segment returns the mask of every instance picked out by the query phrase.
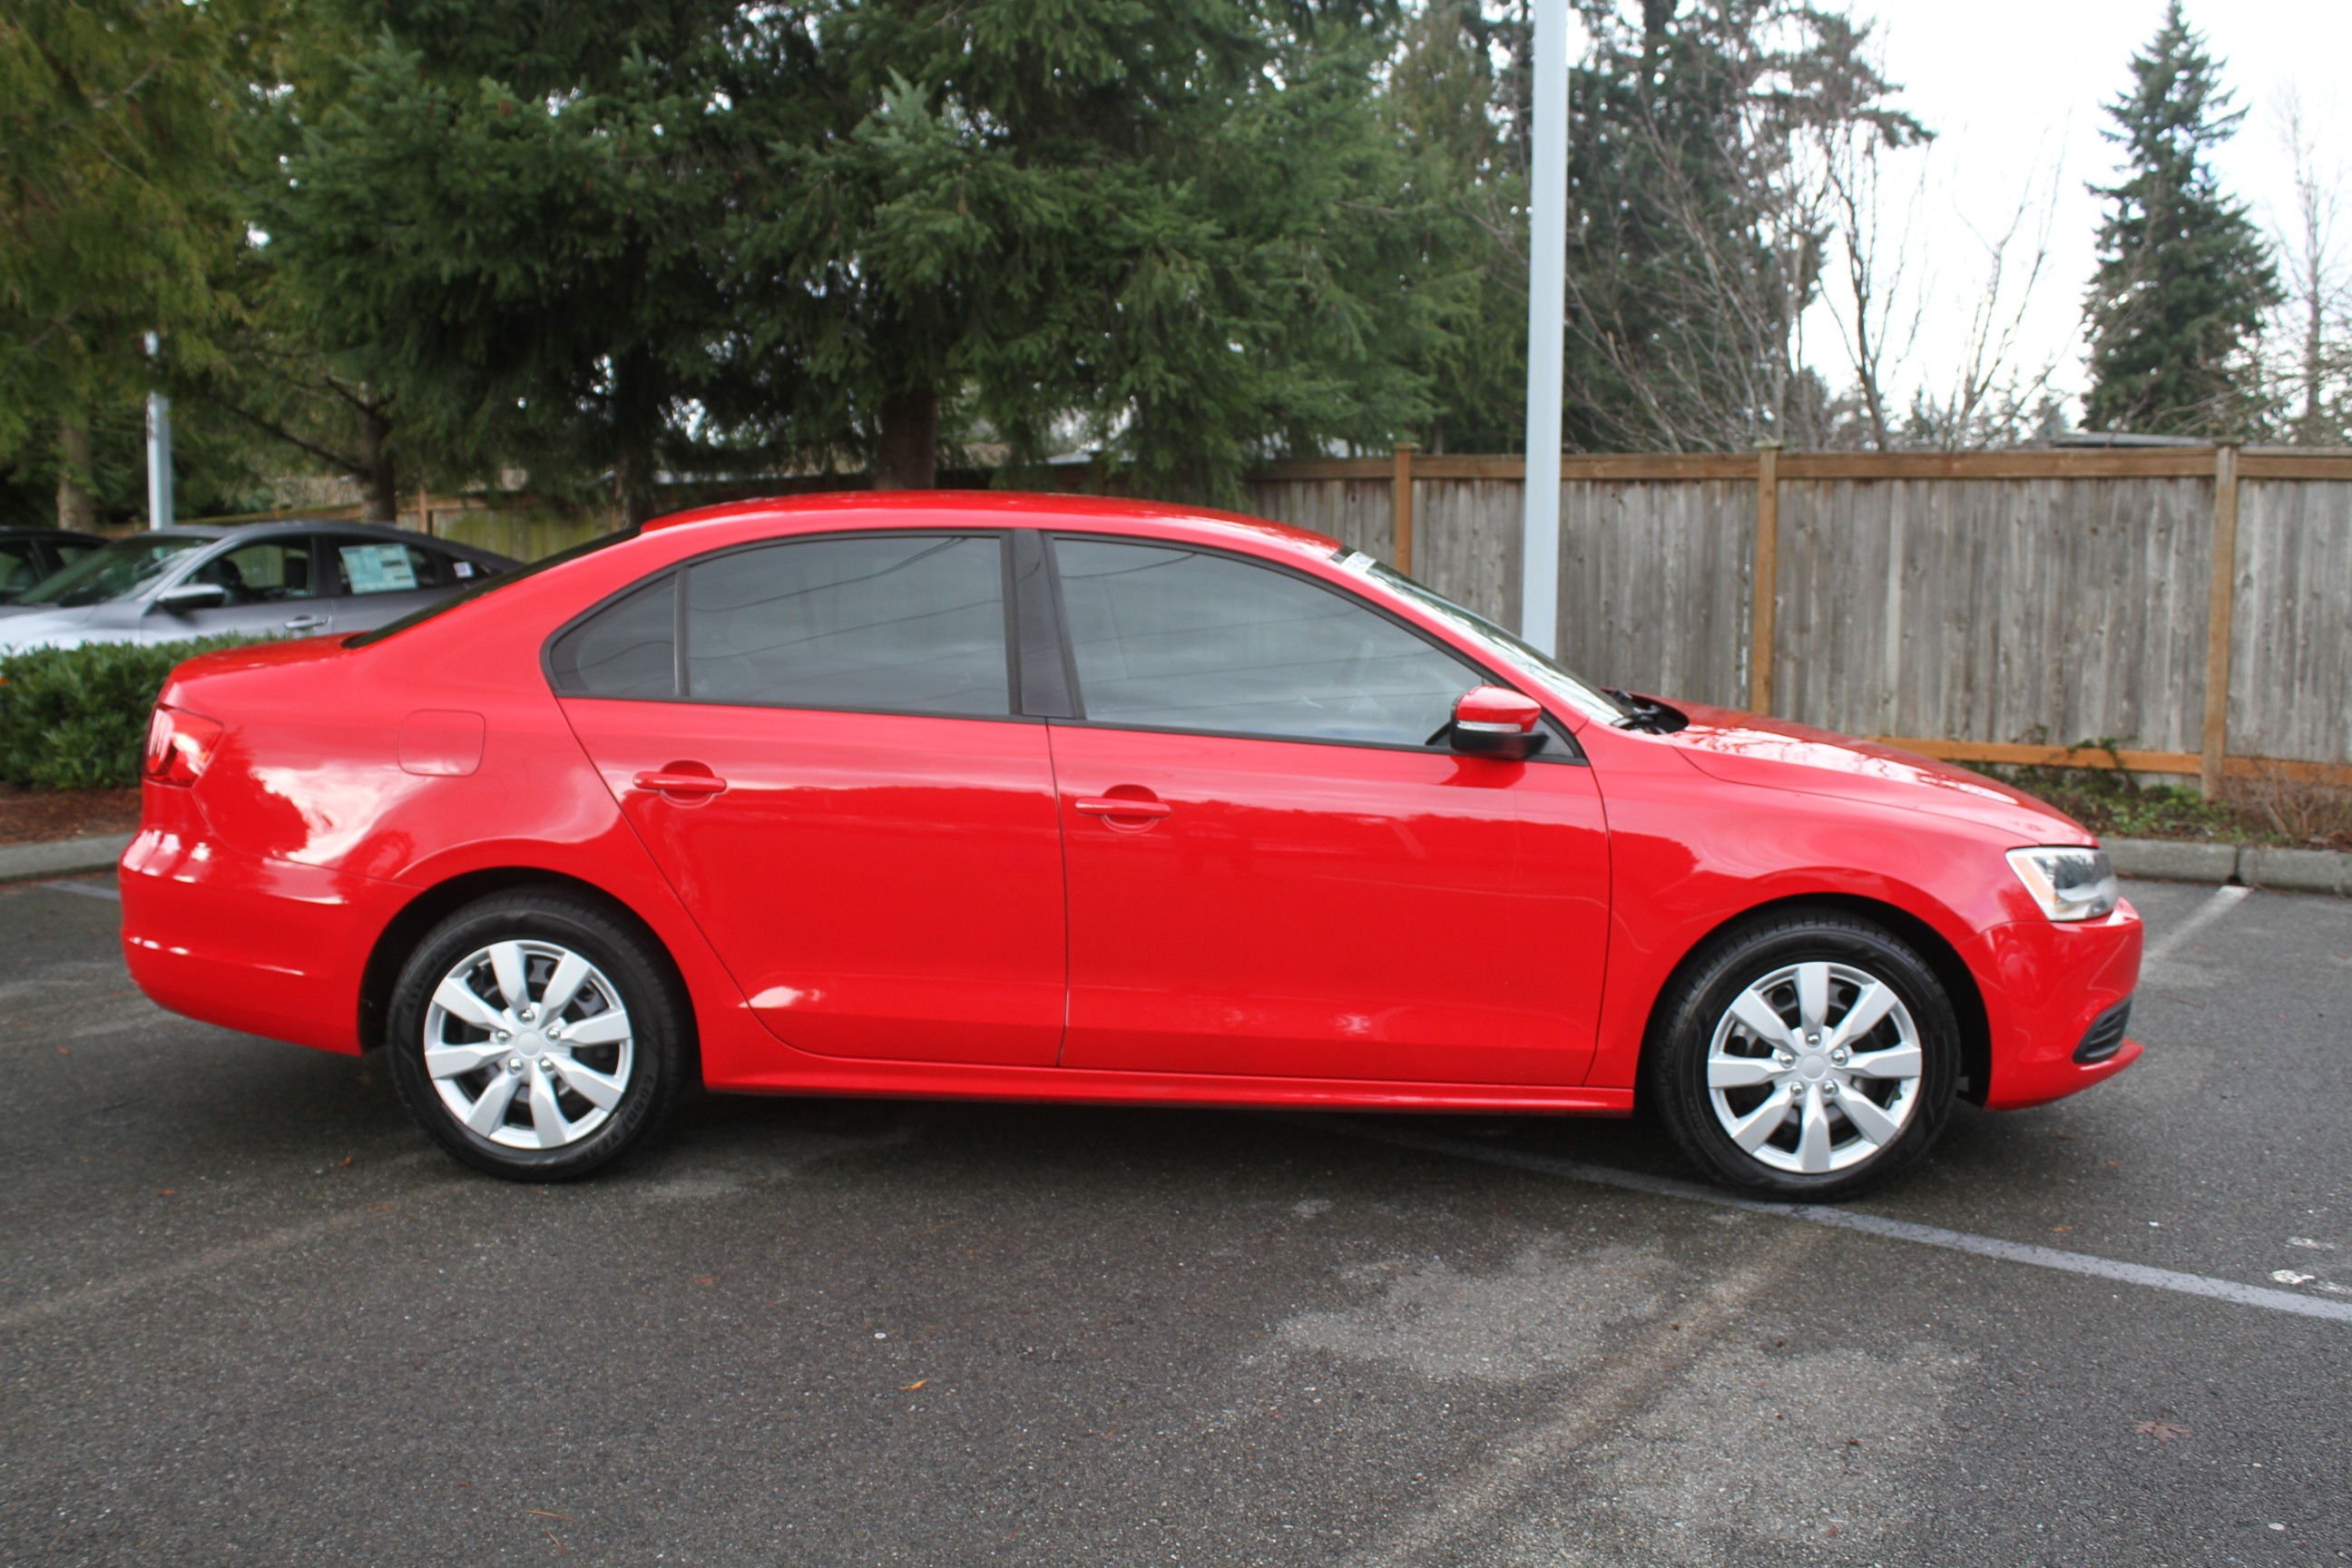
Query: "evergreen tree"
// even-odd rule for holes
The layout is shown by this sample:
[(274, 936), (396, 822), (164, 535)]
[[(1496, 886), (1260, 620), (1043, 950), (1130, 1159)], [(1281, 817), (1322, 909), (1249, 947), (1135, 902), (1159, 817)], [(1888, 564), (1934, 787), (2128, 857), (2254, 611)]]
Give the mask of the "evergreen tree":
[(239, 75), (245, 97), (238, 118), (237, 197), (248, 241), (238, 248), (224, 285), (234, 302), (214, 336), (219, 352), (209, 363), (174, 376), (173, 390), (184, 420), (199, 422), (218, 439), (241, 441), (249, 464), (278, 480), (320, 470), (359, 488), (363, 521), (394, 523), (404, 491), (442, 478), (465, 478), (464, 465), (446, 463), (427, 433), (405, 430), (400, 397), (383, 379), (392, 354), (373, 336), (351, 331), (349, 300), (304, 289), (310, 278), (282, 264), (286, 251), (271, 232), (288, 213), (286, 168), (304, 151), (306, 129), (348, 96), (357, 62), (367, 57), (377, 36), (334, 7), (307, 0), (247, 0), (274, 7), (255, 30)]
[[(1563, 440), (1573, 449), (1744, 447), (1758, 437), (1799, 435), (1822, 424), (1828, 399), (1798, 354), (1797, 323), (1819, 288), (1826, 219), (1803, 156), (1806, 143), (1838, 135), (1897, 147), (1926, 137), (1865, 56), (1866, 30), (1833, 10), (1800, 0), (1577, 0), (1590, 49), (1570, 70), (1569, 310)], [(1410, 138), (1444, 152), (1460, 224), (1450, 235), (1483, 281), (1446, 320), (1446, 347), (1433, 362), (1446, 445), (1515, 449), (1523, 429), (1527, 247), (1528, 25), (1522, 14), (1458, 0), (1429, 9), (1397, 68), (1391, 100)]]
[(397, 407), (404, 430), (448, 468), (488, 477), (515, 463), (546, 493), (606, 489), (632, 521), (650, 514), (659, 468), (695, 460), (697, 412), (730, 328), (718, 245), (740, 174), (748, 104), (802, 101), (799, 84), (769, 68), (764, 10), (697, 0), (584, 8), (559, 0), (393, 0), (376, 11), (385, 28), (342, 80), (293, 95), (297, 138), (264, 216), (276, 262), (328, 363)]
[(155, 371), (142, 350), (145, 333), (158, 331), (180, 364), (202, 365), (213, 353), (208, 336), (226, 306), (218, 281), (238, 237), (229, 184), (236, 94), (230, 65), (248, 13), (237, 0), (159, 5), (142, 0), (26, 0), (0, 11), (0, 461), (26, 478), (54, 476), (58, 519), (71, 527), (97, 521), (101, 476), (128, 470), (130, 455), (101, 447), (97, 437), (123, 432)]
[(2222, 193), (2209, 157), (2242, 121), (2200, 36), (2189, 28), (2180, 0), (2173, 0), (2153, 41), (2131, 61), (2133, 86), (2107, 108), (2115, 124), (2102, 132), (2123, 150), (2123, 179), (2113, 186), (2092, 188), (2109, 204), (2099, 234), (2100, 261), (2087, 299), (2092, 384), (2085, 409), (2088, 428), (2152, 434), (2230, 435), (2242, 431), (2260, 414), (2260, 375), (2253, 357), (2263, 313), (2279, 300), (2279, 289), (2271, 256), (2243, 205)]
[(263, 218), (274, 262), (331, 363), (395, 405), (404, 441), (484, 471), (520, 462), (541, 490), (607, 478), (632, 516), (651, 507), (655, 469), (796, 462), (870, 465), (888, 482), (929, 484), (940, 450), (985, 437), (1034, 459), (1076, 436), (1105, 446), (1129, 486), (1234, 500), (1245, 465), (1275, 453), (1388, 440), (1424, 413), (1426, 199), (1376, 110), (1371, 84), (1394, 20), (1344, 1), (1196, 0), (1164, 6), (1038, 6), (1014, 0), (849, 0), (802, 9), (675, 0), (584, 8), (559, 0), (391, 0), (366, 12), (383, 27), (344, 81), (289, 95), (295, 138)]
[(1439, 214), (1431, 224), (1424, 292), (1439, 319), (1422, 367), (1431, 379), (1432, 414), (1416, 435), (1429, 452), (1517, 452), (1524, 439), (1528, 300), (1526, 104), (1526, 18), (1518, 12), (1489, 14), (1481, 0), (1433, 0), (1411, 18), (1383, 100), (1404, 153), (1416, 162), (1415, 179), (1438, 196)]
[(971, 436), (1004, 441), (1017, 465), (1076, 436), (1107, 450), (1123, 484), (1158, 493), (1234, 500), (1249, 461), (1338, 441), (1386, 442), (1425, 411), (1424, 380), (1415, 369), (1433, 316), (1422, 287), (1425, 204), (1371, 99), (1393, 18), (1339, 1), (1186, 0), (1159, 5), (1037, 5), (1019, 0), (874, 0), (841, 5), (811, 26), (807, 45), (833, 117), (779, 144), (761, 185), (773, 202), (739, 210), (732, 237), (756, 373), (768, 371), (778, 437), (805, 454), (871, 462), (882, 483), (929, 484), (940, 451)]

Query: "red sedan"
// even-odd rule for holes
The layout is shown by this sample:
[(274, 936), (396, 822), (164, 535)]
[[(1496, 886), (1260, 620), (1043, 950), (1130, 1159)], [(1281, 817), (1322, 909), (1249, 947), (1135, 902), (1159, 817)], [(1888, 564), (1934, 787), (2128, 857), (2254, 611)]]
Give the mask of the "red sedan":
[(2124, 1036), (2142, 931), (2090, 834), (2028, 796), (1932, 761), (1776, 721), (1595, 689), (1492, 624), (1326, 537), (1233, 515), (1061, 498), (877, 494), (742, 504), (677, 515), (568, 553), (375, 632), (209, 654), (177, 669), (154, 710), (140, 833), (121, 861), (125, 951), (137, 982), (163, 1005), (224, 1026), (350, 1055), (382, 1047), (409, 1110), (450, 1152), (494, 1174), (537, 1181), (583, 1174), (645, 1138), (689, 1076), (717, 1090), (1622, 1115), (1646, 1102), (1696, 1163), (1738, 1187), (1824, 1198), (1853, 1193), (1920, 1157), (1960, 1096), (1995, 1109), (2042, 1103), (2114, 1075), (2140, 1053)]

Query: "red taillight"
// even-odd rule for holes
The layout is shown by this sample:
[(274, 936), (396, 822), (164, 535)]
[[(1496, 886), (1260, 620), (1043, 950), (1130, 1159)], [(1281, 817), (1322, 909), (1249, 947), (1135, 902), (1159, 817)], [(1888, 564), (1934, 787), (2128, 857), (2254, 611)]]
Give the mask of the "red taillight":
[(225, 729), (219, 722), (198, 714), (159, 704), (152, 711), (142, 773), (148, 782), (184, 787), (194, 784), (207, 764)]

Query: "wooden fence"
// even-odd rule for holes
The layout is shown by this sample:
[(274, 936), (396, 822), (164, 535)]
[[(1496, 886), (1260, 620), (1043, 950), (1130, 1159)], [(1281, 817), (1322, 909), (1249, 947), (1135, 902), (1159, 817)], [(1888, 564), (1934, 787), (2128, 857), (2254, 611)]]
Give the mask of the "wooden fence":
[[(1559, 622), (1566, 663), (1611, 685), (1779, 715), (1963, 762), (2061, 764), (2199, 776), (2209, 794), (2226, 777), (2273, 777), (2352, 786), (2352, 454), (2222, 447), (1955, 453), (1570, 456), (1564, 458)], [(1389, 458), (1278, 463), (1250, 475), (1251, 510), (1322, 531), (1394, 562), (1435, 588), (1507, 625), (1517, 622), (1523, 462), (1515, 457), (1419, 457), (1407, 447)], [(415, 496), (402, 522), (530, 559), (601, 531), (610, 520), (516, 498), (448, 499)], [(859, 476), (751, 482), (752, 491), (858, 487)], [(357, 508), (313, 508), (282, 515), (356, 516)]]
[[(1768, 712), (1959, 761), (2101, 766), (2199, 776), (2209, 794), (2226, 777), (2273, 777), (2352, 785), (2352, 456), (2221, 447), (1960, 454), (1745, 454), (1695, 456), (1570, 456), (1563, 461), (1559, 623), (1564, 661), (1612, 685)], [(1252, 510), (1325, 532), (1394, 562), (1439, 590), (1508, 625), (1517, 621), (1522, 462), (1516, 458), (1417, 457), (1407, 448), (1388, 458), (1284, 463), (1251, 476)]]

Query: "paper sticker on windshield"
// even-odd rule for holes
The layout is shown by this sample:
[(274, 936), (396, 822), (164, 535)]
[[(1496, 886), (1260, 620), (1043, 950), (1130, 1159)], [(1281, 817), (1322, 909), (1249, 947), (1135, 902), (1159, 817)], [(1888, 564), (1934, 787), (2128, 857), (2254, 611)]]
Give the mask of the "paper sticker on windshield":
[(412, 590), (418, 586), (407, 547), (400, 543), (341, 546), (340, 556), (352, 594), (364, 595)]

